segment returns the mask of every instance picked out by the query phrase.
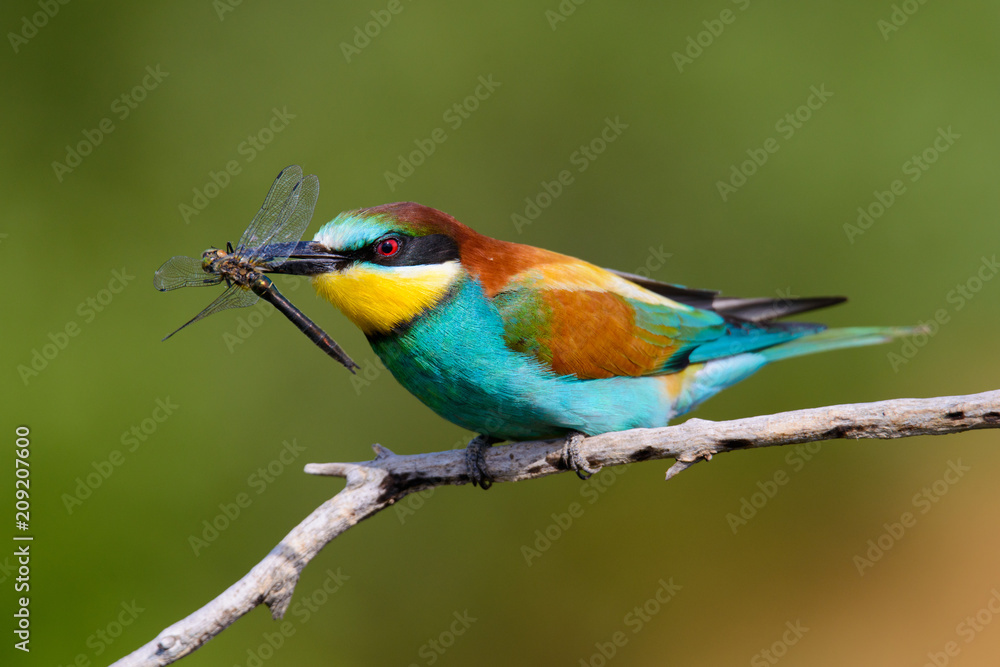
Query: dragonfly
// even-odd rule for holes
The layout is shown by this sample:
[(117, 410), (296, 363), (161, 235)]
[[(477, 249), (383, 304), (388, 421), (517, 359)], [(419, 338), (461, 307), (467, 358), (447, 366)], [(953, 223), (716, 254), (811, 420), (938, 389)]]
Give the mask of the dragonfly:
[(227, 290), (193, 318), (165, 337), (164, 341), (188, 326), (208, 316), (227, 309), (253, 306), (261, 297), (269, 302), (327, 354), (353, 372), (359, 367), (330, 336), (285, 298), (264, 273), (281, 265), (300, 239), (309, 223), (319, 194), (319, 181), (316, 175), (303, 176), (302, 169), (295, 164), (282, 170), (273, 183), (261, 207), (235, 246), (227, 242), (225, 249), (210, 248), (199, 257), (175, 256), (165, 262), (154, 274), (154, 287), (160, 291), (168, 291), (184, 287), (226, 284)]

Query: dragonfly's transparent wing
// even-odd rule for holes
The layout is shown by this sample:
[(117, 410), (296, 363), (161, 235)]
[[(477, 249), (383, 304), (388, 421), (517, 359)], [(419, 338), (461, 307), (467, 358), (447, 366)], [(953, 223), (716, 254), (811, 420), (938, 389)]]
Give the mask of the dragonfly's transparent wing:
[(315, 175), (309, 175), (299, 183), (297, 189), (298, 197), (290, 211), (287, 206), (281, 211), (283, 216), (287, 213), (287, 217), (279, 221), (271, 238), (265, 239), (264, 244), (294, 243), (299, 241), (309, 224), (319, 195), (319, 178)]
[(296, 187), (302, 180), (302, 169), (297, 165), (292, 165), (282, 170), (273, 183), (260, 209), (241, 237), (238, 243), (238, 249), (255, 248), (265, 244), (262, 240), (271, 236), (280, 221), (283, 210), (287, 200)]
[(186, 256), (174, 256), (163, 264), (154, 274), (154, 287), (160, 291), (167, 291), (189, 286), (197, 286), (218, 284), (222, 280), (221, 276), (207, 273), (202, 269), (202, 260)]
[[(318, 198), (319, 190), (319, 181), (317, 176), (310, 175), (297, 184), (289, 194), (282, 207), (269, 235), (260, 239), (261, 245), (248, 250), (247, 255), (251, 262), (263, 253), (264, 249), (275, 244), (291, 244), (299, 241), (310, 221)], [(286, 257), (271, 255), (269, 260), (278, 262), (283, 261)]]
[(166, 336), (163, 340), (166, 340), (184, 328), (208, 316), (226, 309), (251, 306), (259, 300), (258, 296), (248, 289), (243, 288), (236, 285), (231, 285), (228, 289), (208, 306), (194, 317), (176, 330)]

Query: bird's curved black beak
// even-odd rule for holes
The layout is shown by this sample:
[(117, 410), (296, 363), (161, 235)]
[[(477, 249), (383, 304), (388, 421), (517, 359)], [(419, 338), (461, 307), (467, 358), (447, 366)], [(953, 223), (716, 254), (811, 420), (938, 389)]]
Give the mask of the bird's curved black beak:
[(266, 272), (293, 275), (313, 276), (338, 270), (350, 261), (349, 257), (331, 250), (322, 244), (312, 241), (266, 245), (257, 252), (257, 259), (255, 263), (261, 271)]

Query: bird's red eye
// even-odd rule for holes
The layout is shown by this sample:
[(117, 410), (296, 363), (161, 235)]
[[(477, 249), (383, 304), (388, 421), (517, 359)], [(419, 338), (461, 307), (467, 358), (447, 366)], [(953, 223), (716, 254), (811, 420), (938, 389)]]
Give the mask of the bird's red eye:
[(383, 257), (390, 257), (396, 254), (399, 250), (400, 245), (398, 240), (394, 238), (388, 238), (379, 242), (376, 248), (376, 252)]

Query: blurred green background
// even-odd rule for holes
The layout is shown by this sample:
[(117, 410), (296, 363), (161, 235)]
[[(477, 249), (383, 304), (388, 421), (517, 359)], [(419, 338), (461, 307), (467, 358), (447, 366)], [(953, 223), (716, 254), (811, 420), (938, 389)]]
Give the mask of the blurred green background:
[[(3, 86), (0, 251), (5, 270), (3, 411), (8, 444), (17, 425), (29, 425), (32, 439), (32, 653), (27, 657), (4, 642), (3, 664), (106, 664), (138, 647), (236, 581), (343, 482), (303, 475), (305, 462), (367, 460), (373, 441), (405, 454), (456, 447), (471, 435), (433, 415), (378, 368), (363, 336), (301, 280), (281, 279), (282, 290), (342, 344), (369, 373), (353, 379), (265, 306), (215, 315), (162, 344), (160, 340), (219, 294), (214, 288), (157, 294), (150, 279), (164, 259), (237, 240), (281, 167), (294, 163), (319, 176), (323, 189), (308, 236), (341, 210), (409, 199), (440, 208), (488, 235), (550, 248), (607, 266), (742, 296), (846, 294), (852, 301), (818, 316), (832, 325), (902, 325), (947, 316), (932, 336), (914, 343), (838, 352), (778, 364), (709, 402), (695, 416), (725, 419), (838, 403), (997, 389), (1000, 282), (988, 261), (998, 253), (998, 13), (989, 3), (756, 3), (748, 0), (684, 3), (357, 3), (153, 2), (49, 5), (17, 0), (0, 7), (7, 52), (0, 60)], [(1000, 507), (998, 435), (984, 431), (941, 438), (827, 443), (808, 461), (786, 448), (726, 455), (663, 484), (666, 462), (646, 463), (584, 483), (569, 475), (482, 491), (447, 487), (380, 514), (333, 542), (303, 573), (280, 647), (268, 611), (259, 608), (185, 660), (188, 665), (733, 664), (923, 664), (953, 641), (961, 665), (996, 664), (1000, 624), (986, 606), (999, 587)], [(447, 138), (400, 182), (387, 176), (439, 127)], [(203, 532), (242, 493), (252, 502), (205, 546), (191, 546)], [(599, 136), (608, 118), (628, 126), (592, 160), (575, 153)], [(859, 206), (878, 214), (897, 179), (900, 193), (866, 228), (856, 227)], [(574, 179), (554, 200), (537, 196), (565, 169)], [(890, 549), (860, 575), (857, 562), (880, 540)], [(898, 539), (883, 534), (909, 510), (917, 522)], [(545, 205), (530, 224), (514, 225), (528, 198)], [(745, 499), (763, 505), (745, 525), (732, 524)], [(584, 510), (568, 529), (553, 526), (574, 502)], [(661, 580), (681, 587), (666, 604), (654, 602)], [(7, 610), (14, 605), (9, 555), (2, 576)], [(780, 470), (788, 480), (762, 504), (762, 491)], [(337, 570), (346, 578), (328, 600), (322, 585)], [(943, 473), (958, 461), (970, 469), (949, 485)], [(279, 459), (286, 441), (304, 449), (287, 465)]]

